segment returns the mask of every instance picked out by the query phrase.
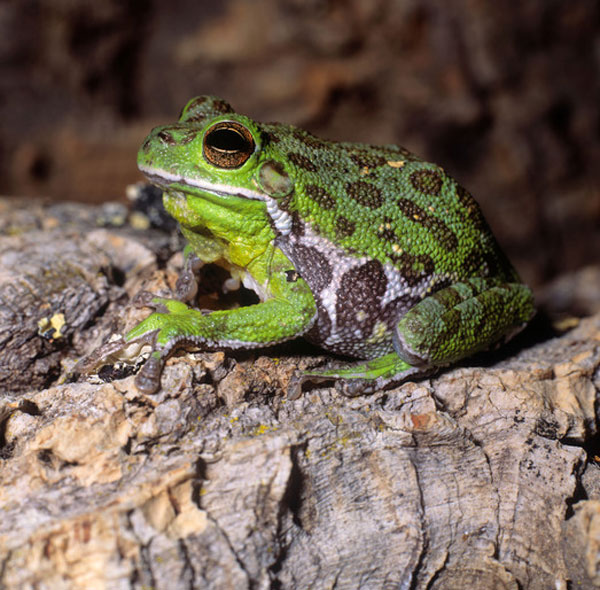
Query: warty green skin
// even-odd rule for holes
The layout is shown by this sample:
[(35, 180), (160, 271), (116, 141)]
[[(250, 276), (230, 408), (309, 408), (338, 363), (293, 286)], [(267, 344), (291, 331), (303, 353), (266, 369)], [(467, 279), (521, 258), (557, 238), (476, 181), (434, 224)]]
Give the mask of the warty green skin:
[[(204, 96), (189, 101), (176, 124), (154, 128), (138, 153), (138, 166), (151, 182), (163, 189), (165, 209), (177, 220), (189, 244), (175, 300), (155, 298), (152, 303), (158, 310), (127, 334), (126, 341), (150, 341), (154, 352), (136, 379), (137, 386), (148, 393), (158, 390), (164, 358), (177, 345), (188, 342), (206, 349), (260, 347), (302, 336), (329, 351), (364, 360), (356, 364), (312, 372), (299, 378), (292, 393), (297, 395), (302, 379), (336, 379), (339, 390), (351, 395), (389, 386), (411, 377), (418, 377), (507, 340), (527, 323), (534, 313), (533, 296), (502, 253), (473, 198), (437, 165), (423, 161), (403, 148), (325, 141), (291, 125), (258, 123), (233, 111), (229, 104), (217, 98)], [(260, 302), (253, 306), (207, 313), (188, 307), (196, 292), (195, 271), (202, 263), (217, 263), (258, 294)]]

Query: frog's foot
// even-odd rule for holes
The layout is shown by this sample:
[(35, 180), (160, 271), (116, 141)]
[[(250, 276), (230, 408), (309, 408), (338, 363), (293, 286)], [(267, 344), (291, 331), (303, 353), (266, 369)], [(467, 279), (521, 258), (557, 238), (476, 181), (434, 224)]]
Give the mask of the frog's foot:
[(102, 366), (114, 363), (120, 361), (127, 362), (131, 362), (139, 357), (141, 349), (145, 346), (152, 345), (153, 334), (147, 334), (135, 340), (127, 341), (124, 337), (113, 338), (78, 361), (71, 371), (72, 375), (85, 375), (93, 372)]
[(132, 298), (131, 302), (133, 306), (139, 309), (144, 308), (149, 308), (156, 312), (165, 313), (168, 311), (166, 304), (166, 302), (171, 301), (171, 299), (159, 297), (147, 290), (141, 290)]
[(166, 359), (175, 346), (182, 341), (194, 341), (194, 320), (205, 316), (208, 312), (190, 309), (186, 304), (180, 301), (152, 296), (149, 292), (142, 291), (135, 297), (134, 302), (137, 307), (151, 307), (155, 312), (137, 325), (124, 337), (113, 339), (98, 348), (78, 362), (73, 369), (72, 374), (89, 374), (103, 365), (111, 364), (119, 361), (131, 363), (134, 359), (138, 359), (143, 348), (151, 347), (150, 356), (136, 376), (135, 383), (139, 390), (147, 394), (155, 393), (160, 387), (160, 376)]
[(370, 394), (399, 384), (407, 379), (424, 376), (432, 371), (427, 368), (409, 365), (394, 352), (381, 357), (361, 362), (328, 369), (306, 371), (295, 377), (288, 388), (288, 399), (295, 399), (300, 396), (303, 384), (307, 382), (313, 382), (334, 381), (334, 387), (340, 393), (348, 397), (353, 397)]
[(126, 343), (140, 343), (151, 346), (150, 356), (136, 376), (135, 383), (137, 389), (146, 394), (152, 394), (160, 390), (160, 379), (166, 359), (178, 343), (193, 341), (195, 334), (193, 324), (195, 318), (203, 316), (205, 312), (191, 309), (182, 301), (157, 297), (150, 298), (142, 296), (139, 303), (157, 310), (128, 332), (124, 339)]

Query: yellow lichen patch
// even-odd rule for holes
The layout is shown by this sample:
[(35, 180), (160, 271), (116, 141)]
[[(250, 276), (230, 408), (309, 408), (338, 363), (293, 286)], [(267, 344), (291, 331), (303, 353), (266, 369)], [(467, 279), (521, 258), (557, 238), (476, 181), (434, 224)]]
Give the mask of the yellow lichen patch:
[(405, 161), (399, 160), (401, 161), (388, 161), (387, 163), (390, 167), (397, 168), (401, 168), (405, 165)]
[(45, 317), (38, 321), (38, 333), (48, 338), (57, 339), (63, 336), (62, 335), (61, 331), (66, 323), (64, 314), (60, 313), (56, 313), (51, 318)]
[(258, 436), (270, 431), (275, 430), (277, 429), (273, 427), (268, 425), (262, 424), (260, 424), (254, 428), (251, 433), (254, 436)]

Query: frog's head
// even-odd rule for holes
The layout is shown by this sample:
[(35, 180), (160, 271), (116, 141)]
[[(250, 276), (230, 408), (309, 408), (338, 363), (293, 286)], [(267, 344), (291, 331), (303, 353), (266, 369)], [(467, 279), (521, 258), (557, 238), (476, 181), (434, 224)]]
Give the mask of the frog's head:
[(290, 233), (291, 219), (277, 204), (293, 192), (294, 184), (282, 163), (273, 156), (273, 149), (268, 149), (269, 137), (256, 122), (233, 111), (230, 105), (221, 99), (202, 95), (189, 101), (182, 111), (178, 123), (154, 128), (138, 152), (138, 167), (151, 181), (165, 191), (165, 203), (169, 211), (182, 224), (190, 224), (190, 210), (202, 218), (202, 212), (212, 210), (213, 220), (221, 215), (258, 216), (266, 212), (280, 233)]

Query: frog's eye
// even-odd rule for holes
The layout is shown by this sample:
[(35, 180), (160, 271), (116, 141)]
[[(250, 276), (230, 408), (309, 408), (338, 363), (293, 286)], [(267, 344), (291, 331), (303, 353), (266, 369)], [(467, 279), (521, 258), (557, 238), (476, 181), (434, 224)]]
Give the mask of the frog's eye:
[(239, 123), (234, 121), (222, 121), (217, 123), (207, 130), (204, 137), (203, 148), (203, 154), (206, 160), (211, 164), (220, 168), (233, 169), (240, 167), (248, 160), (254, 151), (255, 147), (255, 143), (251, 133), (246, 127)]

